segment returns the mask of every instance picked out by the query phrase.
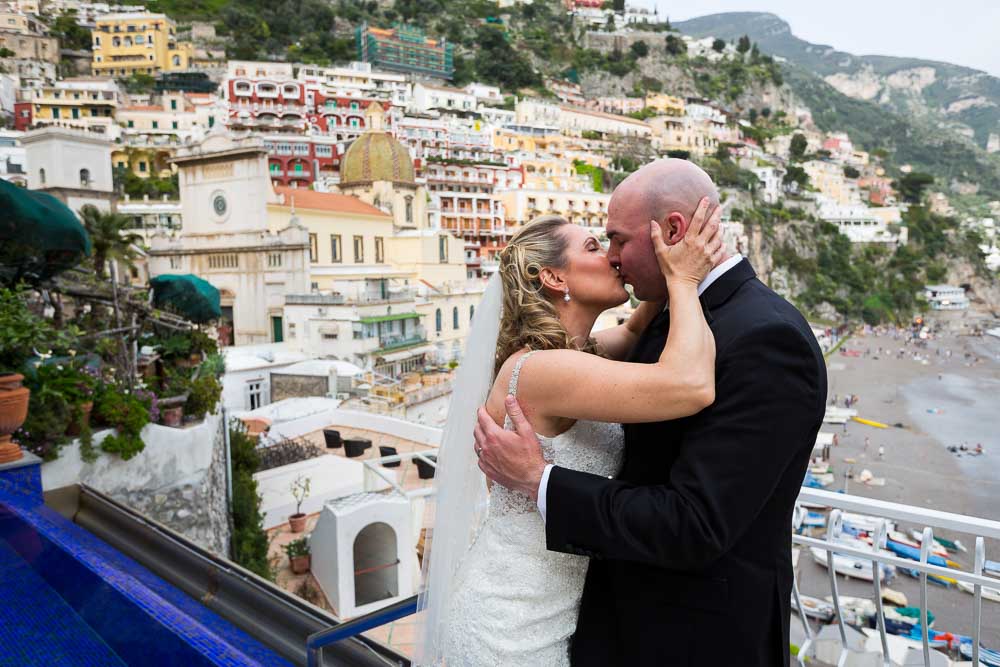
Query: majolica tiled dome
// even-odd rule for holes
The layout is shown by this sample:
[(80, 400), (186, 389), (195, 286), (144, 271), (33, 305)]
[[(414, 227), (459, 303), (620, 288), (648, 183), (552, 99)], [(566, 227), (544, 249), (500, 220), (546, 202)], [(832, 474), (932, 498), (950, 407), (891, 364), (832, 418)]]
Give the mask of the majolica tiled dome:
[(376, 181), (391, 181), (400, 183), (415, 184), (414, 168), (407, 149), (388, 133), (381, 131), (369, 131), (362, 135), (351, 144), (341, 162), (341, 184), (368, 183)]

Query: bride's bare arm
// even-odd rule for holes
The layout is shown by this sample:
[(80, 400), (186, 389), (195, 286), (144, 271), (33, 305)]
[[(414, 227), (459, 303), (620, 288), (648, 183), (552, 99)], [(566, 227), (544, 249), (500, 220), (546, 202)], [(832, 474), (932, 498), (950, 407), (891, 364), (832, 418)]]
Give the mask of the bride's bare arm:
[(551, 350), (539, 352), (525, 363), (520, 394), (538, 415), (609, 422), (636, 423), (676, 419), (694, 414), (714, 402), (715, 341), (703, 314), (697, 292), (698, 283), (722, 255), (722, 242), (716, 213), (703, 226), (694, 221), (684, 240), (672, 247), (665, 245), (658, 225), (653, 224), (651, 231), (659, 262), (667, 282), (670, 307), (670, 333), (657, 364), (619, 362), (572, 350)]
[(600, 331), (594, 334), (600, 348), (611, 360), (624, 360), (630, 353), (643, 331), (662, 309), (664, 304), (660, 302), (642, 302), (623, 324)]

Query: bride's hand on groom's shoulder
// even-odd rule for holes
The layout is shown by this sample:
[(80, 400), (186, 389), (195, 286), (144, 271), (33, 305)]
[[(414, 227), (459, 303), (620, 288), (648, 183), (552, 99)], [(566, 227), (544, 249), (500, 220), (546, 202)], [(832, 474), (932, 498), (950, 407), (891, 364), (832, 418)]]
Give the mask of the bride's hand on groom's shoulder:
[(669, 245), (664, 238), (661, 225), (654, 220), (650, 225), (650, 232), (654, 250), (661, 270), (668, 283), (688, 283), (696, 287), (721, 260), (724, 255), (723, 238), (721, 227), (721, 206), (712, 206), (706, 196), (700, 201), (683, 238)]
[(509, 395), (504, 404), (515, 430), (507, 431), (498, 425), (484, 407), (479, 408), (477, 424), (474, 433), (474, 447), (479, 460), (479, 467), (490, 480), (512, 490), (518, 491), (537, 501), (537, 492), (546, 464), (539, 441), (516, 399)]

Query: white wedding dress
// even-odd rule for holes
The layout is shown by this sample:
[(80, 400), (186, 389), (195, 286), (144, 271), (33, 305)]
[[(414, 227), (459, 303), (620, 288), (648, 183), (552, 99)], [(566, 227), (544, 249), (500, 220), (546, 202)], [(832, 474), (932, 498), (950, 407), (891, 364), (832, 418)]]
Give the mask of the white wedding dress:
[[(446, 667), (524, 666), (555, 667), (569, 664), (569, 639), (574, 632), (588, 563), (587, 557), (547, 551), (544, 524), (534, 500), (495, 484), (490, 494), (487, 518), (458, 569), (452, 601), (444, 616), (442, 651)], [(624, 442), (621, 424), (578, 421), (569, 430), (555, 437), (538, 436), (546, 459), (558, 466), (605, 476), (617, 475), (621, 464)], [(510, 378), (509, 393), (515, 396), (522, 365), (532, 351), (519, 358)], [(508, 418), (505, 428), (511, 428)]]

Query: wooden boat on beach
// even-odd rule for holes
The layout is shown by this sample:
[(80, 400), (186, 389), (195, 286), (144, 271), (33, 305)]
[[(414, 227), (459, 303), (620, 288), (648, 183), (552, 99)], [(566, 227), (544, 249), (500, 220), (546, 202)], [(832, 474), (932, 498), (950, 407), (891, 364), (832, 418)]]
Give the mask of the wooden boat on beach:
[[(993, 602), (1000, 603), (1000, 589), (983, 586), (982, 589), (982, 598)], [(974, 594), (974, 585), (963, 581), (957, 581), (957, 587), (967, 593)]]
[[(801, 595), (802, 608), (801, 612), (805, 617), (815, 619), (825, 623), (832, 621), (835, 616), (835, 610), (832, 604), (823, 600), (813, 597)], [(793, 610), (800, 612), (794, 595), (791, 596), (791, 605)]]

